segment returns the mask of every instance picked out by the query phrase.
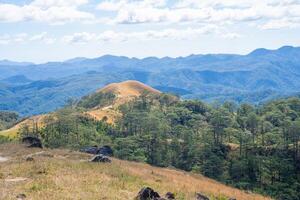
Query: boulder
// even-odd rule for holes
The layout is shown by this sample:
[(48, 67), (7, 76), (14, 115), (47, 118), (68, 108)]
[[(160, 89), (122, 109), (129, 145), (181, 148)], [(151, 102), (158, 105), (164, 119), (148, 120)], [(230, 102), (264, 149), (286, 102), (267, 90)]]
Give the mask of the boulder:
[(113, 151), (111, 147), (107, 145), (100, 147), (97, 154), (101, 154), (107, 156), (112, 156), (113, 155)]
[(165, 196), (166, 199), (169, 200), (175, 200), (175, 194), (170, 192), (167, 192)]
[(109, 163), (112, 161), (108, 158), (110, 157), (105, 156), (100, 154), (101, 155), (97, 155), (93, 157), (90, 161), (93, 162), (100, 162), (105, 163)]
[(200, 193), (197, 193), (196, 196), (196, 200), (210, 200), (208, 197)]
[(34, 158), (31, 156), (27, 156), (26, 159), (26, 161), (34, 161)]
[(41, 140), (37, 137), (31, 136), (26, 136), (28, 137), (23, 137), (22, 139), (22, 143), (28, 144), (27, 145), (27, 147), (36, 148), (43, 148)]
[(159, 197), (161, 196), (151, 188), (149, 187), (144, 187), (146, 188), (142, 188), (135, 199), (138, 200), (161, 200), (163, 199)]
[(22, 200), (26, 199), (26, 195), (24, 194), (18, 194), (16, 197), (17, 200)]

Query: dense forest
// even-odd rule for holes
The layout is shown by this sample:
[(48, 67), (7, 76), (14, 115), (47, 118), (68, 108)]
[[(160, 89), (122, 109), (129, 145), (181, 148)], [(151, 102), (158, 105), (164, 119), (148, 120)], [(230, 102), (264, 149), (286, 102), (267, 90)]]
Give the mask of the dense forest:
[(119, 107), (122, 116), (112, 125), (107, 124), (104, 119), (98, 122), (84, 114), (85, 109), (82, 105), (90, 108), (90, 103), (87, 99), (79, 104), (72, 102), (67, 106), (45, 119), (46, 126), (42, 128), (37, 126), (29, 127), (21, 127), (20, 135), (37, 134), (42, 138), (44, 145), (51, 148), (64, 147), (76, 149), (92, 145), (109, 145), (113, 147), (115, 156), (122, 159), (144, 162), (161, 167), (174, 167), (188, 171), (199, 173), (238, 188), (249, 190), (269, 195), (279, 200), (300, 200), (300, 154), (299, 150), (300, 130), (300, 99), (295, 97), (273, 101), (260, 106), (255, 106), (248, 104), (237, 105), (228, 101), (223, 104), (207, 104), (197, 100), (180, 100), (176, 97), (168, 94), (156, 95), (145, 94), (138, 98)]

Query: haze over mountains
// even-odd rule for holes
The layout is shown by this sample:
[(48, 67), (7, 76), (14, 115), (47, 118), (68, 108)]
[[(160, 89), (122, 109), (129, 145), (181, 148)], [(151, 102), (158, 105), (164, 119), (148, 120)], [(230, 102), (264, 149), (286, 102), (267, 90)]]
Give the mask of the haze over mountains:
[(260, 103), (279, 96), (298, 94), (300, 90), (300, 47), (285, 46), (276, 50), (258, 49), (246, 55), (218, 54), (196, 55), (174, 58), (166, 57), (162, 58), (150, 57), (142, 59), (114, 56), (108, 55), (93, 59), (83, 58), (77, 58), (61, 62), (52, 62), (38, 65), (31, 63), (18, 63), (5, 60), (0, 62), (0, 110), (12, 110), (17, 111), (24, 115), (30, 115), (48, 112), (64, 105), (67, 99), (81, 97), (109, 83), (130, 80), (137, 80), (142, 82), (162, 91), (175, 93), (180, 95), (184, 98), (199, 98), (206, 101), (221, 100), (232, 100), (238, 102)]

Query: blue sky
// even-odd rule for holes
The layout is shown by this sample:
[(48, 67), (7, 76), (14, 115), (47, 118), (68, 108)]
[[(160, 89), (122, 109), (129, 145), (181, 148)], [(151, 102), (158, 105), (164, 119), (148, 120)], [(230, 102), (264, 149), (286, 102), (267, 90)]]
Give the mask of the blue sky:
[(300, 46), (300, 0), (156, 0), (27, 0), (0, 0), (0, 59), (40, 62), (64, 60), (75, 57), (97, 57), (105, 54), (122, 55), (133, 57), (164, 56), (170, 56), (174, 57), (194, 54), (217, 53), (232, 53), (245, 54), (259, 47), (274, 49), (284, 45)]

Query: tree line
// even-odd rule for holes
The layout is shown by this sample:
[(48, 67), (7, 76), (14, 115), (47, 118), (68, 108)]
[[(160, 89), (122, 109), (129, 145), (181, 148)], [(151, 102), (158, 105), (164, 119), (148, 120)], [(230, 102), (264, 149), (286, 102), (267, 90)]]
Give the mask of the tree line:
[[(279, 99), (259, 106), (255, 106), (248, 104), (237, 105), (231, 102), (226, 102), (222, 104), (207, 104), (197, 100), (181, 100), (174, 96), (166, 94), (157, 95), (143, 94), (142, 96), (119, 107), (121, 115), (114, 125), (109, 125), (104, 121), (96, 121), (85, 114), (86, 108), (80, 106), (67, 106), (46, 118), (46, 127), (27, 129), (21, 128), (20, 134), (36, 134), (41, 137), (45, 145), (52, 148), (63, 147), (78, 149), (84, 146), (99, 145), (112, 145), (116, 157), (123, 159), (143, 162), (162, 167), (174, 167), (188, 171), (199, 173), (238, 188), (249, 190), (269, 195), (279, 200), (300, 200), (300, 154), (299, 150), (300, 132), (300, 98)], [(105, 103), (113, 97), (105, 97)], [(97, 101), (101, 101), (101, 97), (97, 96)]]

